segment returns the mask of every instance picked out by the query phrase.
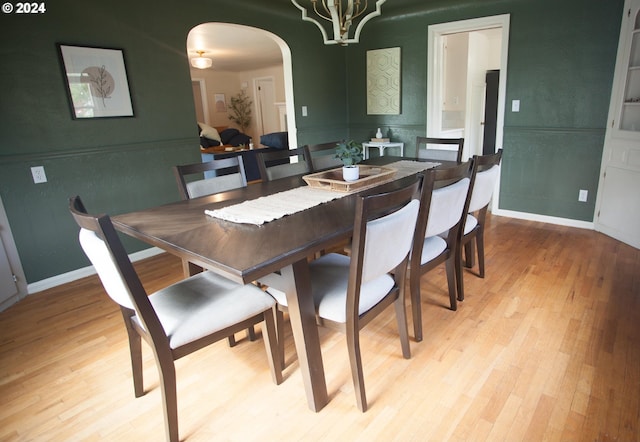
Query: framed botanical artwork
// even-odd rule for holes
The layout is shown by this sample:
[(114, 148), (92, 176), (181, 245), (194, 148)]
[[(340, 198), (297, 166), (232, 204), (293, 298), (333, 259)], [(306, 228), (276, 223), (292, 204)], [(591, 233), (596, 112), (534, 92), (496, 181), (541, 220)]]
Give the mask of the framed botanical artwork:
[(58, 44), (59, 52), (64, 73), (73, 119), (117, 117), (130, 117), (134, 116), (125, 64), (123, 51), (119, 49), (77, 46)]
[(374, 50), (367, 51), (367, 115), (397, 115), (401, 113), (400, 99), (401, 95), (400, 84), (401, 52), (399, 47)]

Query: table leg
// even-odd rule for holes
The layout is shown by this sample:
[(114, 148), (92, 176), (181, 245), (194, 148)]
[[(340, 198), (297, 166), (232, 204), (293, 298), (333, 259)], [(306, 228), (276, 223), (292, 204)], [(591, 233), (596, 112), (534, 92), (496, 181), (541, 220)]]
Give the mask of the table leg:
[(384, 156), (384, 152), (385, 146), (378, 146), (379, 151), (379, 155), (380, 157)]
[(299, 363), (308, 402), (309, 408), (316, 412), (322, 409), (328, 402), (328, 397), (322, 359), (318, 329), (316, 323), (315, 307), (312, 299), (308, 262), (304, 259), (282, 269), (281, 273), (288, 286), (285, 291), (287, 298), (289, 315)]

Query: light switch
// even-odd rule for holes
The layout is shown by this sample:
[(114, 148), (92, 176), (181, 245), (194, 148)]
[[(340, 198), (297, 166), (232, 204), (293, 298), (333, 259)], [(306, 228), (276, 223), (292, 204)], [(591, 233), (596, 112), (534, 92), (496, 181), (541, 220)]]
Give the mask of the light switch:
[(519, 112), (520, 110), (520, 100), (512, 100), (512, 112)]
[(307, 110), (307, 106), (302, 106), (302, 116), (306, 117), (308, 114)]

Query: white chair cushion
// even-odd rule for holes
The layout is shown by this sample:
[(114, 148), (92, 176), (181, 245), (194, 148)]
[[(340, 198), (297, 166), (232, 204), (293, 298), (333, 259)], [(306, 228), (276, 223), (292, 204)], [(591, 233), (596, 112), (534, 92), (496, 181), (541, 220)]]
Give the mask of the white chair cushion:
[(85, 253), (93, 265), (107, 293), (114, 301), (120, 305), (128, 308), (134, 310), (134, 305), (130, 295), (129, 290), (121, 276), (117, 266), (113, 259), (111, 254), (103, 240), (97, 236), (95, 232), (82, 228), (79, 233), (79, 241)]
[(234, 189), (239, 188), (243, 186), (241, 175), (239, 173), (235, 173), (191, 182), (187, 183), (187, 191), (190, 198), (196, 198), (202, 196), (209, 195)]
[(488, 205), (491, 199), (498, 176), (499, 166), (494, 166), (489, 169), (478, 173), (477, 172), (468, 211), (470, 212), (474, 212)]
[(169, 339), (170, 348), (174, 349), (244, 320), (271, 308), (276, 304), (273, 298), (252, 284), (240, 285), (226, 279), (210, 271), (205, 271), (161, 290), (151, 295), (149, 299)]
[(445, 240), (441, 237), (436, 235), (425, 239), (423, 245), (421, 259), (421, 264), (425, 264), (434, 259), (442, 253), (447, 248), (447, 244)]
[(470, 181), (467, 177), (449, 186), (434, 190), (432, 196), (426, 230), (425, 237), (430, 237), (439, 234), (448, 230), (460, 221)]
[[(350, 258), (346, 256), (332, 253), (323, 256), (310, 264), (310, 271), (314, 301), (318, 315), (323, 318), (338, 322), (346, 322), (346, 296), (349, 276)], [(360, 293), (359, 314), (363, 314), (374, 306), (389, 293), (394, 284), (394, 278), (385, 273), (381, 276), (361, 285)]]
[(467, 214), (466, 220), (465, 222), (464, 235), (466, 235), (470, 232), (478, 225), (478, 221), (473, 215), (469, 214)]

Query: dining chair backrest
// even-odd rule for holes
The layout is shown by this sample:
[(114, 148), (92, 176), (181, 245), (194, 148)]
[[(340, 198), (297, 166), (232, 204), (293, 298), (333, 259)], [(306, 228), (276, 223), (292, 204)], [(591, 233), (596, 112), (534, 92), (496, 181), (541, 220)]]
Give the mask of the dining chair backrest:
[(147, 330), (154, 330), (160, 333), (162, 326), (150, 303), (148, 296), (117, 234), (109, 216), (105, 214), (96, 216), (88, 214), (85, 207), (80, 198), (76, 196), (70, 199), (70, 210), (73, 217), (80, 227), (79, 240), (82, 248), (94, 267), (109, 297), (123, 308), (123, 314), (128, 315), (135, 314)]
[(479, 156), (474, 156), (474, 168), (472, 176), (472, 189), (470, 199), (467, 210), (469, 212), (475, 212), (487, 206), (491, 200), (499, 174), (499, 166), (502, 155), (502, 148), (494, 154)]
[[(217, 193), (247, 186), (247, 180), (242, 156), (237, 155), (232, 157), (212, 160), (207, 162), (173, 166), (174, 174), (181, 196), (184, 200)], [(191, 175), (198, 174), (202, 177), (205, 172), (214, 172), (218, 173), (224, 170), (224, 174), (208, 178), (205, 178), (189, 181), (184, 177)]]
[(425, 237), (428, 237), (441, 234), (449, 230), (461, 221), (463, 211), (469, 188), (470, 181), (470, 177), (464, 177), (456, 182), (441, 188), (433, 190), (429, 211), (429, 215), (425, 231)]
[(313, 170), (318, 171), (325, 170), (342, 166), (342, 161), (338, 158), (335, 157), (335, 150), (339, 141), (334, 141), (330, 142), (317, 144), (311, 144), (307, 146), (310, 154)]
[(386, 273), (390, 273), (408, 258), (420, 206), (419, 195), (420, 180), (400, 190), (393, 192), (362, 197), (357, 201), (353, 240), (352, 246), (355, 253), (352, 260), (352, 271), (357, 273), (361, 268), (360, 284), (364, 284)]
[(424, 137), (416, 137), (416, 150), (418, 158), (439, 161), (453, 161), (460, 163), (462, 158), (464, 143), (464, 138), (446, 138)]
[[(265, 152), (258, 152), (256, 157), (262, 181), (271, 181), (280, 178), (312, 172), (312, 165), (308, 148), (306, 145), (295, 149)], [(290, 162), (295, 158), (298, 162)]]

